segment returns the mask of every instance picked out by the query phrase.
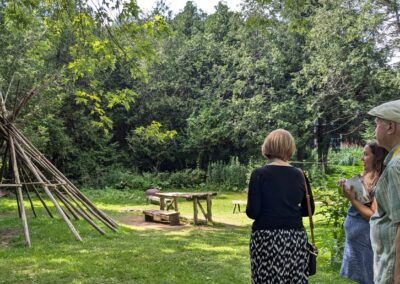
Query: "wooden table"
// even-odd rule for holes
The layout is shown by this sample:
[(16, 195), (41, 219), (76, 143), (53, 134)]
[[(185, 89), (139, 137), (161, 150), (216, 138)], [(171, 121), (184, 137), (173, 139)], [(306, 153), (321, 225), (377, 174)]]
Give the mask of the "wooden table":
[[(162, 193), (160, 192), (153, 195), (160, 197), (160, 210), (165, 210), (166, 207), (165, 202), (165, 198), (169, 198), (173, 200), (175, 211), (179, 211), (178, 206), (177, 198), (185, 198), (193, 201), (194, 224), (198, 224), (198, 207), (199, 207), (204, 216), (206, 220), (212, 222), (212, 202), (211, 200), (212, 196), (216, 196), (218, 194), (215, 192), (168, 192)], [(206, 203), (206, 212), (204, 209), (200, 201), (205, 199)]]

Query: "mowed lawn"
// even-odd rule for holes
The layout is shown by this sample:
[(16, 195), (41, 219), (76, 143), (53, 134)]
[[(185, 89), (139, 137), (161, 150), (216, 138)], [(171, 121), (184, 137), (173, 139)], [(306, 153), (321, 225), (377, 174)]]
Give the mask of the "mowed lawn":
[[(87, 190), (83, 192), (99, 207), (120, 223), (120, 227), (117, 233), (107, 230), (107, 236), (102, 236), (84, 221), (74, 222), (83, 239), (83, 243), (76, 241), (64, 222), (58, 217), (54, 219), (49, 218), (38, 202), (35, 202), (39, 217), (35, 219), (27, 206), (28, 221), (33, 245), (29, 248), (25, 247), (20, 223), (14, 198), (0, 198), (0, 283), (172, 283), (251, 283), (248, 241), (252, 223), (243, 212), (232, 214), (233, 207), (232, 200), (246, 198), (244, 193), (219, 193), (213, 200), (213, 217), (215, 224), (193, 226), (190, 222), (193, 217), (192, 201), (179, 200), (179, 209), (183, 217), (187, 218), (186, 225), (177, 227), (165, 226), (147, 226), (142, 223), (136, 224), (130, 220), (142, 220), (137, 211), (148, 208), (158, 209), (157, 205), (147, 204), (142, 191), (119, 191), (118, 190)], [(310, 283), (353, 283), (339, 277), (339, 268), (330, 266), (330, 256), (328, 248), (332, 242), (331, 229), (317, 216), (316, 229), (317, 244), (321, 253), (318, 259), (318, 274), (310, 278)]]

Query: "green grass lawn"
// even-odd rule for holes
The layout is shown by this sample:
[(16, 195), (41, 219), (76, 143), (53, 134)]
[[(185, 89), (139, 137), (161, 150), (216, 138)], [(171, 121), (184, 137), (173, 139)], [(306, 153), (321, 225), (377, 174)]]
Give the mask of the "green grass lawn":
[[(74, 222), (82, 237), (84, 242), (76, 241), (64, 222), (58, 218), (52, 219), (47, 217), (44, 210), (39, 210), (39, 217), (34, 219), (31, 210), (27, 210), (32, 243), (32, 248), (25, 247), (20, 221), (17, 216), (15, 199), (9, 198), (0, 198), (0, 283), (251, 283), (250, 273), (248, 241), (251, 227), (251, 222), (243, 212), (232, 214), (232, 199), (245, 199), (245, 195), (240, 193), (219, 193), (213, 201), (213, 218), (216, 223), (199, 226), (187, 225), (170, 230), (122, 224), (116, 234), (107, 229), (107, 236), (101, 236), (89, 225), (83, 221)], [(147, 205), (142, 192), (109, 190), (101, 191), (90, 190), (85, 192), (96, 204), (100, 208), (104, 210), (117, 221), (126, 221), (136, 214), (134, 209), (157, 208), (157, 205)], [(318, 274), (310, 278), (310, 283), (353, 283), (339, 277), (339, 268), (330, 266), (330, 256), (328, 248), (332, 239), (330, 229), (320, 218), (316, 224), (316, 236), (320, 254), (318, 258)], [(192, 202), (179, 200), (179, 208), (181, 215), (190, 221), (193, 217)]]

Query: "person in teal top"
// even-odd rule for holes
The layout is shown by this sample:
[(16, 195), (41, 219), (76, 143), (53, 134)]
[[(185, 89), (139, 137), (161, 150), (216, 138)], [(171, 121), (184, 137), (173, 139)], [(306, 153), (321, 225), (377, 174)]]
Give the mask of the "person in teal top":
[(374, 108), (367, 113), (375, 117), (376, 126), (375, 133), (376, 139), (379, 145), (389, 151), (384, 163), (386, 167), (378, 181), (375, 192), (375, 196), (377, 204), (377, 210), (372, 216), (370, 222), (371, 238), (371, 242), (374, 255), (374, 282), (377, 284), (387, 284), (400, 283), (400, 184), (400, 100), (385, 103)]

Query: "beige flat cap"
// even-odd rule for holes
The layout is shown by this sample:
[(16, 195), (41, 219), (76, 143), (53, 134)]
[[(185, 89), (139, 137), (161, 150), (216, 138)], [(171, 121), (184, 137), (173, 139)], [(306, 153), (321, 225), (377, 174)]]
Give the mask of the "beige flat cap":
[(400, 123), (400, 100), (396, 100), (394, 101), (390, 101), (382, 104), (370, 110), (368, 113), (370, 115), (381, 118), (386, 120), (395, 122)]

